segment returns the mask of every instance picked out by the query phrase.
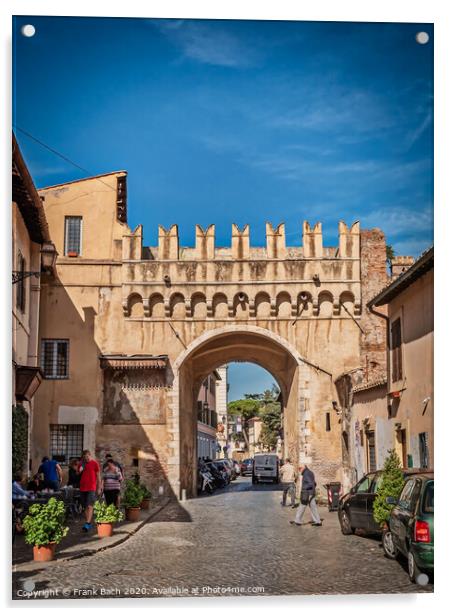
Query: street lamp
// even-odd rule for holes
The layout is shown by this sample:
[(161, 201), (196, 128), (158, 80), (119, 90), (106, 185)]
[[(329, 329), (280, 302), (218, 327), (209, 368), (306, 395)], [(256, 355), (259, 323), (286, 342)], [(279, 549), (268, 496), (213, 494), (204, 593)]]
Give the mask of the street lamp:
[(41, 271), (29, 271), (17, 270), (12, 272), (12, 285), (20, 282), (26, 278), (33, 276), (40, 278), (42, 270), (49, 273), (53, 270), (55, 265), (57, 256), (58, 254), (53, 243), (47, 242), (41, 246)]

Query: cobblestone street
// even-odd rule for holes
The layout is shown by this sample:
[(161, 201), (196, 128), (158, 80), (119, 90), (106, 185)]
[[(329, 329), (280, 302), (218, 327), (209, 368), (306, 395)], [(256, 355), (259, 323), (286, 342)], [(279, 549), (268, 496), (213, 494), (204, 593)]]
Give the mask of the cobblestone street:
[(171, 503), (137, 533), (121, 545), (81, 559), (51, 564), (33, 572), (15, 572), (13, 598), (22, 598), (26, 591), (41, 591), (38, 596), (44, 599), (46, 590), (51, 598), (77, 597), (160, 596), (270, 595), (287, 594), (410, 593), (432, 591), (432, 586), (422, 587), (412, 584), (402, 564), (385, 558), (378, 538), (359, 536), (342, 536), (336, 514), (321, 508), (323, 528), (311, 527), (308, 510), (302, 528), (288, 525), (295, 512), (288, 507), (283, 509), (280, 504), (280, 492), (272, 486), (252, 486), (249, 478), (240, 478), (228, 488), (208, 497), (195, 499), (181, 504)]

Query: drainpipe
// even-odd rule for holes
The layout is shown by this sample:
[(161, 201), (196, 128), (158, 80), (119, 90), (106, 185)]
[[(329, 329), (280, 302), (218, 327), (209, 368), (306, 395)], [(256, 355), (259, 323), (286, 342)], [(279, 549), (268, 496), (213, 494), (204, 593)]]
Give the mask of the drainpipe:
[(367, 303), (367, 307), (371, 313), (380, 318), (384, 319), (386, 324), (386, 360), (387, 364), (386, 368), (387, 376), (387, 390), (389, 390), (390, 376), (390, 363), (389, 359), (390, 345), (390, 330), (389, 326), (390, 320), (388, 316), (382, 313), (375, 310), (372, 300)]

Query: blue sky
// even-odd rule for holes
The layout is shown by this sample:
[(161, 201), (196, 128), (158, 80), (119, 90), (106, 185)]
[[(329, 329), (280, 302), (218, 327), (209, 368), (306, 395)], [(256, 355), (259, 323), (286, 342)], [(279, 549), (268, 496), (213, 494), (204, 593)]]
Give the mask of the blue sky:
[[(144, 224), (146, 244), (156, 244), (157, 226), (178, 223), (183, 245), (194, 245), (194, 225), (216, 223), (217, 245), (230, 245), (230, 223), (250, 223), (252, 244), (263, 246), (265, 222), (285, 221), (288, 245), (301, 245), (301, 220), (323, 221), (325, 244), (336, 245), (338, 220), (353, 221), (359, 219), (364, 227), (380, 226), (398, 254), (418, 254), (432, 242), (433, 214), (433, 32), (432, 25), (287, 22), (112, 19), (38, 17), (16, 17), (14, 24), (14, 122), (94, 174), (123, 169), (129, 171), (128, 186), (129, 225)], [(37, 186), (43, 186), (71, 180), (87, 175), (51, 154), (17, 131), (18, 140)], [(32, 22), (37, 29), (33, 39), (20, 36), (20, 26)], [(430, 43), (419, 46), (414, 35), (421, 30), (429, 32)]]
[(266, 389), (271, 389), (273, 384), (277, 383), (273, 376), (267, 371), (258, 365), (246, 362), (235, 362), (228, 364), (228, 380), (230, 387), (228, 394), (228, 400), (232, 401), (243, 398), (245, 394), (263, 393)]

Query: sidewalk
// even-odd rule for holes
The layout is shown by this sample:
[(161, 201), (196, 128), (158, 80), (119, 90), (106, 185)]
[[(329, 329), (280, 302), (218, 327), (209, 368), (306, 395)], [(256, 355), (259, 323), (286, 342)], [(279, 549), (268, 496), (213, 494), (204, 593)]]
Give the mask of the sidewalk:
[(85, 520), (81, 518), (79, 522), (70, 522), (68, 534), (57, 547), (55, 560), (48, 562), (34, 562), (33, 557), (33, 547), (25, 543), (23, 535), (16, 536), (12, 549), (13, 572), (30, 572), (47, 568), (58, 562), (76, 559), (91, 555), (122, 543), (137, 531), (170, 503), (170, 498), (164, 497), (152, 500), (149, 511), (141, 511), (139, 521), (135, 522), (124, 521), (116, 524), (112, 537), (98, 538), (95, 525), (90, 533), (86, 534), (81, 530)]

